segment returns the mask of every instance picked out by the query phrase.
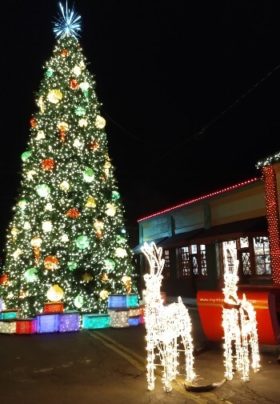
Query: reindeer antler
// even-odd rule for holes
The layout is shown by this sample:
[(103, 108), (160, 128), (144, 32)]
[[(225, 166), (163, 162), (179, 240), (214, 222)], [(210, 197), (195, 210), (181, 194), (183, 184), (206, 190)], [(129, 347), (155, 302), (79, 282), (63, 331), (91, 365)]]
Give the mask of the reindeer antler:
[(237, 275), (238, 271), (239, 261), (237, 258), (237, 254), (236, 250), (233, 246), (225, 245), (224, 246), (223, 250), (224, 254), (224, 266), (225, 272), (229, 272), (229, 267), (227, 253), (228, 252), (232, 260), (233, 264), (233, 270), (232, 272)]
[[(149, 263), (150, 269), (150, 274), (159, 276), (161, 273), (163, 269), (165, 261), (162, 257), (162, 249), (161, 247), (157, 248), (156, 244), (153, 242), (149, 244), (146, 241), (142, 247), (141, 246), (141, 251), (143, 252), (147, 259)], [(157, 272), (155, 274), (155, 272), (156, 267), (157, 268)]]

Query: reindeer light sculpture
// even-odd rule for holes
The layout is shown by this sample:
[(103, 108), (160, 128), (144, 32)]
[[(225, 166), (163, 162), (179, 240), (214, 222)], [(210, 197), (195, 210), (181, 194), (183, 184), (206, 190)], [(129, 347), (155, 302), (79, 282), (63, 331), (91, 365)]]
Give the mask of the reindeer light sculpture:
[(246, 298), (245, 293), (240, 300), (237, 293), (238, 288), (237, 285), (239, 279), (238, 272), (239, 261), (237, 259), (237, 255), (236, 248), (227, 243), (223, 243), (224, 263), (224, 286), (223, 291), (224, 295), (223, 318), (222, 324), (224, 329), (224, 354), (225, 376), (228, 380), (232, 380), (233, 376), (233, 354), (235, 354), (235, 363), (236, 369), (240, 372), (242, 381), (249, 381), (250, 357), (251, 352), (251, 367), (256, 373), (260, 368), (260, 360), (257, 329), (256, 314), (252, 304)]
[[(166, 392), (170, 392), (172, 389), (171, 381), (176, 379), (178, 373), (179, 359), (180, 354), (179, 347), (180, 341), (183, 348), (185, 363), (185, 378), (186, 382), (192, 382), (196, 376), (194, 371), (193, 344), (191, 333), (191, 320), (187, 309), (179, 296), (178, 303), (174, 303), (164, 306), (161, 297), (160, 291), (161, 283), (163, 278), (162, 273), (165, 261), (162, 257), (162, 248), (157, 248), (154, 242), (150, 244), (146, 243), (141, 249), (148, 261), (150, 269), (150, 273), (145, 274), (144, 278), (146, 286), (145, 303), (145, 312), (144, 316), (145, 320), (147, 347), (147, 374), (148, 390), (153, 390), (155, 387), (155, 368), (159, 365), (163, 367), (163, 375), (162, 377), (163, 387)], [(157, 358), (160, 358), (160, 364), (156, 363)]]

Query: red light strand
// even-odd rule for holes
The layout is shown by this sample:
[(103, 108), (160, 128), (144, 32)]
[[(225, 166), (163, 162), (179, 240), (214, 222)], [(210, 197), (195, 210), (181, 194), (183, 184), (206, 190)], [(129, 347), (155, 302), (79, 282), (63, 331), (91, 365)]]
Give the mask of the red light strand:
[(262, 171), (263, 171), (265, 187), (265, 195), (266, 207), (268, 226), (268, 230), (270, 245), (270, 251), (272, 271), (272, 275), (273, 283), (279, 285), (280, 283), (280, 242), (279, 219), (278, 199), (277, 194), (277, 182), (275, 172), (272, 166), (265, 166)]

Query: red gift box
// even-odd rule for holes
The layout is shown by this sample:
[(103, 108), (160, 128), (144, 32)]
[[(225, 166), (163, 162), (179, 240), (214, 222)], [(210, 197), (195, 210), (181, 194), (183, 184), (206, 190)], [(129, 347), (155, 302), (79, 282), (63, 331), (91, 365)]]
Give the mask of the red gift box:
[(34, 319), (19, 319), (17, 320), (16, 321), (16, 334), (32, 334), (36, 333), (36, 320)]
[(64, 304), (60, 302), (47, 302), (49, 303), (45, 303), (44, 306), (43, 312), (46, 313), (62, 313), (64, 310)]

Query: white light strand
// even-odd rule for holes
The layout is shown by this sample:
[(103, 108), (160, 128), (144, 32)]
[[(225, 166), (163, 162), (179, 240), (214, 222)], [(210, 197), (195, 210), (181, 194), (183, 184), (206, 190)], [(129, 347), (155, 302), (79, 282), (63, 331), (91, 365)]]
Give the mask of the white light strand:
[[(185, 381), (190, 382), (194, 380), (196, 376), (194, 369), (193, 344), (191, 333), (192, 328), (190, 316), (180, 297), (178, 299), (178, 303), (173, 303), (164, 307), (161, 297), (160, 289), (163, 276), (161, 275), (165, 260), (162, 257), (162, 249), (156, 247), (155, 243), (145, 243), (141, 250), (147, 258), (151, 271), (143, 276), (146, 284), (145, 299), (145, 315), (144, 313), (146, 331), (147, 351), (147, 374), (148, 390), (154, 390), (155, 386), (155, 368), (159, 365), (163, 367), (162, 381), (164, 390), (168, 392), (172, 390), (171, 382), (176, 379), (178, 373), (179, 359), (179, 352), (178, 347), (180, 342), (183, 348), (185, 363)], [(156, 358), (160, 358), (160, 364), (156, 363)]]
[[(238, 272), (239, 261), (237, 259), (237, 255), (236, 248), (228, 243), (223, 243), (224, 263), (224, 286), (223, 290), (224, 296), (223, 319), (222, 324), (224, 331), (224, 354), (225, 376), (228, 380), (232, 380), (234, 372), (233, 369), (234, 356), (237, 371), (239, 371), (243, 381), (249, 381), (250, 359), (249, 347), (251, 352), (251, 367), (256, 373), (260, 368), (260, 360), (257, 329), (256, 314), (252, 304), (246, 298), (245, 294), (243, 294), (243, 299), (239, 299), (237, 294)], [(229, 258), (231, 262), (229, 266)]]

